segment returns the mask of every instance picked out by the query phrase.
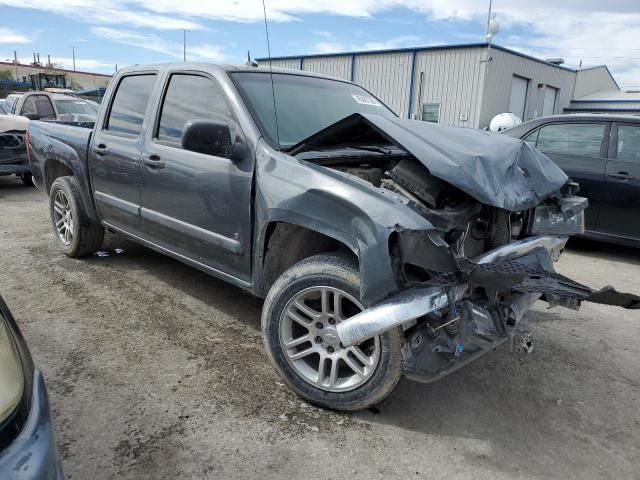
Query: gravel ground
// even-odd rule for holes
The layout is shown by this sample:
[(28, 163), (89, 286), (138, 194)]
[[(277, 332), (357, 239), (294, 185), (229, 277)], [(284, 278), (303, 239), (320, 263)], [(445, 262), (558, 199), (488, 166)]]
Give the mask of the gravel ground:
[[(587, 304), (578, 312), (536, 304), (531, 323), (536, 342), (534, 355), (523, 357), (499, 350), (432, 385), (403, 381), (391, 397), (378, 408), (352, 415), (320, 410), (301, 401), (282, 384), (266, 359), (259, 332), (260, 300), (185, 265), (111, 235), (105, 245), (111, 256), (72, 260), (58, 253), (50, 229), (45, 195), (6, 176), (0, 182), (0, 291), (18, 320), (38, 366), (43, 370), (50, 394), (59, 449), (68, 479), (278, 478), (390, 478), (541, 479), (640, 478), (640, 314), (620, 309)], [(610, 283), (624, 291), (640, 292), (640, 251), (594, 243), (574, 242), (560, 263), (559, 271), (597, 288)]]

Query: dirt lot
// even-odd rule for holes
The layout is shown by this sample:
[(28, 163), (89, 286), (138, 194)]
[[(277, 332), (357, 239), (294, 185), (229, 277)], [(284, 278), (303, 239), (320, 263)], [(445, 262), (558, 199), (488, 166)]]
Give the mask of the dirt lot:
[[(500, 350), (429, 386), (405, 381), (379, 409), (353, 415), (328, 412), (305, 404), (284, 387), (268, 363), (259, 337), (260, 300), (187, 266), (113, 236), (105, 244), (111, 256), (71, 260), (56, 251), (48, 220), (46, 197), (6, 176), (0, 179), (0, 291), (19, 322), (38, 366), (43, 370), (50, 393), (59, 447), (68, 479), (172, 478), (420, 478), (531, 479), (640, 478), (640, 314), (586, 303), (578, 313), (537, 304), (531, 320), (536, 342), (534, 354), (523, 358)], [(598, 288), (610, 282), (622, 290), (640, 292), (640, 251), (585, 242), (575, 243), (562, 259), (559, 271)]]

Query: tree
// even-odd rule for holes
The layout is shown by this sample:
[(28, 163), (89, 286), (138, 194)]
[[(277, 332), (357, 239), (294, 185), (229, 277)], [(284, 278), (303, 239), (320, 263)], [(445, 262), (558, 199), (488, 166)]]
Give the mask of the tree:
[(0, 80), (13, 80), (14, 78), (13, 79), (14, 76), (12, 70), (8, 69), (4, 69), (6, 70), (0, 70)]

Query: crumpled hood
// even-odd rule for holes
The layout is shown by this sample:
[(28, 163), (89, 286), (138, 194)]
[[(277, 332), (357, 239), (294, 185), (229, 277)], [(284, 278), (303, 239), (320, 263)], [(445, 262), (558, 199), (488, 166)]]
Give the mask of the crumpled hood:
[(481, 203), (512, 211), (518, 211), (531, 208), (558, 191), (569, 179), (548, 157), (525, 142), (508, 136), (469, 128), (453, 127), (421, 121), (367, 114), (353, 114), (313, 135), (292, 148), (290, 154), (295, 154), (320, 148), (328, 148), (333, 145), (348, 145), (352, 139), (366, 137), (366, 129), (372, 130), (394, 144), (406, 150), (425, 166), (433, 176), (445, 181), (465, 192)]

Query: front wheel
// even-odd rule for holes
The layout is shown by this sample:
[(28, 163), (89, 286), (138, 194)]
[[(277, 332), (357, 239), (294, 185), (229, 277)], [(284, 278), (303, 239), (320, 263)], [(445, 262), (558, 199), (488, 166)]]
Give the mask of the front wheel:
[(336, 329), (337, 324), (365, 309), (359, 300), (360, 280), (357, 266), (351, 258), (336, 254), (320, 254), (302, 261), (290, 268), (274, 283), (266, 298), (262, 315), (262, 328), (266, 348), (272, 362), (283, 380), (299, 395), (312, 403), (337, 410), (360, 410), (380, 402), (392, 392), (401, 377), (401, 332), (395, 329), (355, 346), (345, 348), (340, 342)]
[(104, 229), (100, 224), (90, 219), (83, 206), (80, 195), (80, 190), (76, 179), (70, 175), (57, 178), (53, 183), (50, 192), (49, 202), (51, 222), (58, 245), (68, 257), (79, 257), (91, 254), (100, 249), (102, 245), (104, 236)]

